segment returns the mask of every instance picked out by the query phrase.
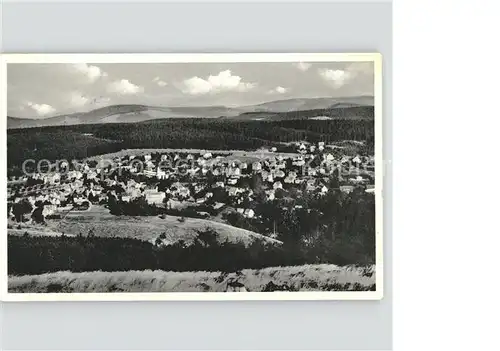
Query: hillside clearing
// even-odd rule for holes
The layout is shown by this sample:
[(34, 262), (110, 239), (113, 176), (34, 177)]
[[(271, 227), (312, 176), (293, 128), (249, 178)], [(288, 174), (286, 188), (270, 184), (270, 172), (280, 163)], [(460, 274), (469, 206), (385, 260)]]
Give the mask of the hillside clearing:
[(164, 219), (152, 216), (133, 217), (129, 216), (114, 216), (105, 212), (96, 213), (92, 212), (88, 214), (74, 212), (63, 220), (48, 220), (45, 229), (31, 228), (39, 231), (58, 232), (73, 235), (81, 234), (86, 236), (91, 230), (95, 236), (104, 237), (122, 237), (133, 238), (153, 242), (164, 232), (167, 237), (163, 240), (163, 244), (172, 244), (181, 240), (190, 245), (198, 236), (200, 231), (211, 229), (216, 231), (218, 242), (228, 241), (234, 243), (240, 242), (247, 246), (257, 239), (270, 244), (281, 245), (282, 242), (251, 231), (235, 227), (222, 223), (203, 219), (191, 218), (185, 218), (182, 222), (181, 217), (166, 215)]

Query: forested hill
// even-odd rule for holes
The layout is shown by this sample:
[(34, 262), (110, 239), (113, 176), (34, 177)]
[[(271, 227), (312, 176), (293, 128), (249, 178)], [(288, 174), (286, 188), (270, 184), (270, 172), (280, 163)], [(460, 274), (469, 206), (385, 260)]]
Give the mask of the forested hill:
[(212, 118), (245, 119), (257, 119), (274, 120), (321, 117), (336, 118), (373, 118), (373, 97), (367, 96), (360, 97), (338, 98), (303, 98), (279, 100), (256, 105), (235, 107), (217, 106), (184, 106), (176, 107), (154, 106), (127, 104), (107, 106), (85, 112), (66, 114), (45, 118), (20, 118), (8, 116), (7, 125), (9, 129), (65, 125), (93, 124), (102, 123), (132, 123), (150, 120), (170, 118)]
[(227, 117), (231, 119), (245, 120), (279, 120), (302, 119), (370, 119), (374, 119), (374, 106), (349, 106), (343, 105), (341, 106), (334, 106), (329, 108), (294, 111), (273, 113), (271, 112), (250, 112), (242, 113), (237, 116)]
[(312, 142), (350, 140), (367, 141), (367, 145), (373, 145), (374, 125), (373, 120), (334, 119), (330, 120), (309, 120), (305, 119), (274, 121), (249, 121), (197, 118), (188, 118), (184, 119), (167, 119), (133, 123), (113, 124), (94, 124), (16, 129), (7, 130), (8, 162), (9, 166), (20, 166), (25, 159), (41, 160), (76, 159), (127, 149), (142, 148), (186, 148), (232, 150), (253, 150), (263, 147), (286, 147), (287, 142), (306, 140)]

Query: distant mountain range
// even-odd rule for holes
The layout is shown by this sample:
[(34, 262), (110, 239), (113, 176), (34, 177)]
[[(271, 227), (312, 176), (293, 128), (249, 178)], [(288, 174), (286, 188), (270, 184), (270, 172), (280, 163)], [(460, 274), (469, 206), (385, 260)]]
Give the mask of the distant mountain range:
[(280, 100), (254, 105), (237, 107), (215, 106), (169, 107), (138, 105), (113, 105), (85, 112), (68, 114), (45, 118), (32, 119), (7, 116), (7, 129), (49, 126), (108, 123), (128, 123), (167, 118), (220, 118), (244, 120), (275, 120), (301, 118), (321, 119), (344, 118), (374, 118), (374, 101), (373, 96), (361, 96), (359, 97), (337, 98), (303, 98)]

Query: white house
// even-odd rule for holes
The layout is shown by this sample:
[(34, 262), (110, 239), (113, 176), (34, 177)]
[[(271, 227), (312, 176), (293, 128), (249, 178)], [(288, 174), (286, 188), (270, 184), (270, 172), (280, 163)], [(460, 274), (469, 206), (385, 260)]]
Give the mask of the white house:
[(87, 174), (87, 179), (95, 179), (97, 177), (97, 173), (94, 171), (89, 171)]
[(198, 167), (194, 167), (196, 168), (191, 168), (186, 171), (191, 175), (195, 175), (199, 170), (200, 172), (200, 168)]
[(279, 181), (278, 181), (274, 183), (273, 186), (274, 189), (282, 189), (283, 187), (281, 182)]
[(267, 199), (269, 201), (271, 201), (275, 199), (275, 194), (274, 190), (268, 190), (270, 191), (266, 191)]
[(335, 158), (334, 157), (332, 154), (325, 154), (327, 155), (323, 155), (325, 160), (325, 161), (330, 162), (334, 161)]
[(252, 209), (245, 209), (244, 213), (243, 213), (246, 218), (253, 218), (255, 214), (254, 210)]
[(165, 198), (166, 196), (167, 195), (163, 192), (151, 191), (147, 191), (149, 192), (145, 192), (145, 197), (148, 204), (161, 204)]
[(295, 179), (288, 176), (284, 179), (284, 181), (285, 183), (292, 184), (295, 182)]
[(83, 177), (83, 176), (82, 172), (78, 171), (71, 171), (69, 172), (68, 173), (68, 178), (73, 179), (73, 178), (75, 179), (79, 179)]
[(229, 178), (228, 180), (227, 178), (227, 182), (229, 185), (233, 185), (237, 184), (238, 179), (234, 178)]
[(237, 177), (241, 176), (241, 172), (240, 168), (236, 168), (238, 167), (234, 168), (230, 168), (230, 172), (233, 176)]
[(55, 214), (57, 210), (57, 206), (55, 205), (44, 205), (42, 212), (42, 215), (45, 217), (49, 215), (51, 215)]
[(362, 162), (359, 156), (357, 156), (353, 158), (352, 161), (352, 162), (357, 163), (358, 163), (358, 164)]
[(225, 204), (221, 202), (216, 202), (213, 206), (214, 209), (216, 210), (222, 208)]
[(168, 176), (165, 171), (161, 170), (158, 167), (156, 174), (157, 179), (167, 179), (168, 177)]
[(260, 162), (254, 162), (252, 165), (252, 170), (254, 171), (258, 171), (262, 169), (262, 166)]
[(245, 191), (241, 188), (235, 187), (230, 187), (228, 190), (228, 195), (231, 196), (237, 196), (239, 194), (244, 192)]
[(177, 195), (178, 197), (182, 197), (186, 198), (190, 196), (190, 192), (189, 188), (184, 187), (179, 189), (178, 188)]
[(123, 195), (121, 198), (122, 201), (125, 202), (130, 202), (131, 198), (129, 195)]
[(80, 205), (84, 202), (89, 200), (88, 199), (82, 196), (76, 196), (78, 197), (74, 197), (74, 203), (78, 205)]
[(311, 176), (316, 176), (317, 174), (317, 170), (314, 168), (308, 168), (308, 175)]
[(362, 176), (356, 176), (356, 178), (350, 178), (349, 180), (354, 183), (361, 183), (365, 181)]
[(59, 184), (60, 182), (61, 177), (59, 173), (55, 173), (51, 175), (48, 178), (49, 183), (54, 184)]
[(346, 193), (349, 193), (353, 191), (354, 189), (354, 187), (352, 186), (347, 186), (343, 185), (345, 186), (340, 186), (340, 190)]
[(277, 178), (281, 178), (285, 177), (285, 172), (281, 170), (279, 170), (275, 172), (274, 175)]

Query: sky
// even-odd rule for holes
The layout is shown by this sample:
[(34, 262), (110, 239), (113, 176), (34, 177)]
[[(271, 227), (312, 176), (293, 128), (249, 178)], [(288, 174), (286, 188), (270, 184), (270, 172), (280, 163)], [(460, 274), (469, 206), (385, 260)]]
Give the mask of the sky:
[(96, 108), (118, 104), (140, 104), (156, 106), (199, 106), (222, 105), (231, 107), (256, 104), (276, 100), (295, 98), (326, 97), (348, 97), (374, 94), (374, 71), (372, 62), (318, 62), (310, 63), (304, 62), (254, 63), (81, 63), (76, 64), (60, 63), (35, 64), (31, 63), (9, 63), (7, 67), (7, 85), (8, 115), (13, 117), (34, 118), (45, 118), (63, 114), (88, 111)]

